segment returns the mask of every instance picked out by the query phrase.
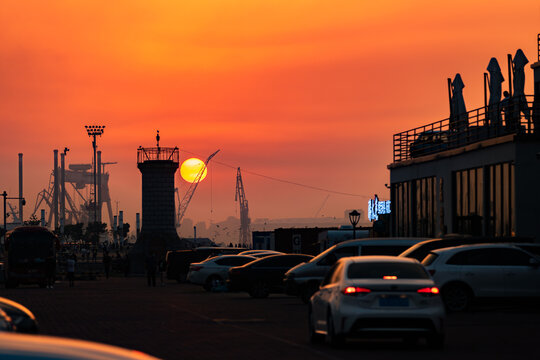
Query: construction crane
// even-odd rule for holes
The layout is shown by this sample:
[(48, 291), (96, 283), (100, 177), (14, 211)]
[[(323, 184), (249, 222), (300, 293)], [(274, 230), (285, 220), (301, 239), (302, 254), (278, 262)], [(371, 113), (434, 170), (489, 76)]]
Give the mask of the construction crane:
[(202, 166), (193, 182), (191, 184), (181, 201), (179, 201), (177, 215), (177, 227), (180, 227), (183, 218), (189, 204), (200, 181), (203, 174), (207, 167), (209, 162), (220, 150), (219, 149), (213, 153), (208, 157), (204, 163), (204, 166)]
[(235, 201), (239, 202), (240, 210), (240, 238), (239, 240), (242, 247), (247, 247), (250, 243), (250, 237), (249, 239), (250, 231), (250, 223), (248, 206), (248, 202), (246, 198), (242, 179), (240, 167), (238, 167), (237, 170), (236, 193), (235, 197)]

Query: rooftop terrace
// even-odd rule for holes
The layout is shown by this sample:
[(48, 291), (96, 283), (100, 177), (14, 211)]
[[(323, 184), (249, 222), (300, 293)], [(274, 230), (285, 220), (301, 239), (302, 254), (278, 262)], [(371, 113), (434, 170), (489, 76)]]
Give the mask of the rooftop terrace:
[(426, 125), (395, 134), (393, 138), (393, 163), (403, 161), (460, 147), (488, 139), (504, 136), (510, 134), (535, 134), (540, 137), (540, 104), (533, 104), (533, 96), (527, 95), (490, 105), (469, 111), (465, 113)]

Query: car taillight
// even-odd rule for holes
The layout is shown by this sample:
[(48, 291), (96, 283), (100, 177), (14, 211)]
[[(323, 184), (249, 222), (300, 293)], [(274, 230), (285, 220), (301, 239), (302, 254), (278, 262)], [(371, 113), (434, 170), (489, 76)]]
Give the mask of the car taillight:
[(436, 272), (436, 270), (434, 269), (429, 269), (428, 271), (431, 276), (433, 276)]
[(427, 288), (422, 288), (417, 290), (418, 293), (427, 296), (431, 296), (438, 295), (440, 291), (439, 290), (437, 287), (425, 287)]
[(201, 268), (202, 270), (202, 266), (198, 266), (192, 265), (191, 267), (190, 265), (190, 270), (193, 271), (199, 271)]
[(359, 295), (357, 294), (365, 295), (371, 292), (371, 290), (366, 288), (356, 287), (350, 286), (343, 289), (342, 292), (345, 295)]

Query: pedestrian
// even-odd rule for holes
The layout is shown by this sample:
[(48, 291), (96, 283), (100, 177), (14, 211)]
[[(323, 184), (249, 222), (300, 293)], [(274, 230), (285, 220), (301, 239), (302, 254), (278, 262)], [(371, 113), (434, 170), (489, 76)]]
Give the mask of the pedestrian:
[(159, 260), (158, 268), (160, 276), (160, 282), (161, 286), (165, 286), (164, 278), (164, 274), (167, 266), (166, 261), (164, 257), (161, 257), (160, 262)]
[(76, 257), (73, 253), (67, 260), (67, 276), (69, 283), (69, 287), (73, 287), (74, 285), (74, 275), (75, 269)]
[(156, 272), (157, 264), (156, 257), (154, 252), (151, 253), (151, 254), (147, 256), (146, 261), (147, 280), (148, 286), (152, 286), (155, 287), (156, 285)]
[(55, 257), (51, 255), (46, 258), (45, 263), (46, 280), (46, 284), (47, 288), (53, 288), (53, 287), (55, 280), (56, 262)]
[(108, 279), (110, 275), (111, 259), (108, 252), (104, 252), (103, 259), (104, 270), (106, 278), (107, 279)]

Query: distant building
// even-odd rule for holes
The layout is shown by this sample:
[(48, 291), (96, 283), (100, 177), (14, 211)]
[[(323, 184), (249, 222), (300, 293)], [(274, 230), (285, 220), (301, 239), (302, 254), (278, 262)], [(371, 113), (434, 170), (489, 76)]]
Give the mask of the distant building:
[(394, 160), (388, 167), (390, 171), (391, 193), (391, 232), (393, 236), (438, 236), (449, 233), (492, 236), (521, 236), (534, 237), (540, 242), (540, 53), (539, 61), (531, 66), (534, 72), (534, 96), (515, 96), (498, 104), (484, 107), (463, 114), (468, 120), (460, 127), (452, 126), (453, 118), (444, 120), (394, 135)]
[(252, 247), (253, 249), (275, 250), (275, 242), (274, 231), (252, 231)]

